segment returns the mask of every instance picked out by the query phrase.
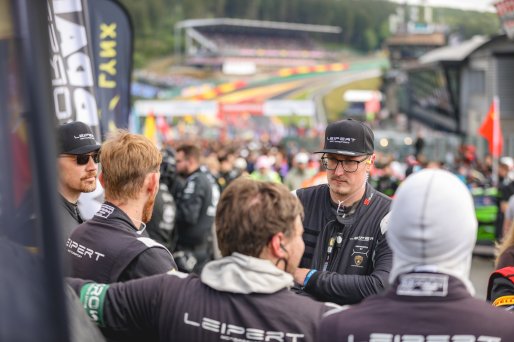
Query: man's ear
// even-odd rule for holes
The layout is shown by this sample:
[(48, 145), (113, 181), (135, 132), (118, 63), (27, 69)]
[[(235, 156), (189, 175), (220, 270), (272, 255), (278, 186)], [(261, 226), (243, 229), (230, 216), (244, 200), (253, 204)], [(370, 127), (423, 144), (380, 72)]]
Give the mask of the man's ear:
[(273, 257), (280, 258), (284, 258), (287, 256), (283, 246), (285, 236), (283, 232), (279, 232), (274, 235), (271, 239), (269, 244), (270, 252), (271, 253)]
[(156, 193), (158, 189), (159, 185), (159, 173), (155, 172), (153, 172), (147, 175), (147, 185), (148, 183), (147, 190), (151, 193)]
[(371, 156), (366, 163), (370, 165), (374, 165), (375, 160), (376, 156), (377, 155), (373, 154)]

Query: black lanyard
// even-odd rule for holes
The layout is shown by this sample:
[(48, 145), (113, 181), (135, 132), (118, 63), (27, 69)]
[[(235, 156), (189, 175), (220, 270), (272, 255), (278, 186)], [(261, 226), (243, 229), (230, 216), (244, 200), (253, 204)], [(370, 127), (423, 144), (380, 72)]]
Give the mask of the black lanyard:
[[(336, 258), (334, 257), (338, 254), (337, 253), (333, 254), (334, 250), (334, 245), (336, 246), (338, 251), (341, 248), (343, 240), (343, 233), (344, 232), (340, 231), (338, 232), (337, 232), (330, 238), (329, 243), (327, 249), (327, 253), (325, 261), (323, 265), (322, 271), (327, 271), (329, 265), (332, 258)], [(344, 225), (343, 228), (344, 230)]]

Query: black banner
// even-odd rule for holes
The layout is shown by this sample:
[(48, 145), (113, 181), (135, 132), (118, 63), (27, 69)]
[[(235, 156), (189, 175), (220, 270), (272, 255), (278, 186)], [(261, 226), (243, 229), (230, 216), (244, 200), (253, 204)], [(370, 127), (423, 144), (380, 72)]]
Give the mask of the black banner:
[(48, 17), (50, 44), (50, 58), (54, 112), (60, 124), (71, 121), (81, 121), (87, 123), (98, 133), (99, 122), (98, 117), (98, 107), (94, 89), (95, 81), (90, 41), (86, 24), (85, 8), (82, 0), (48, 0)]
[(132, 67), (133, 30), (129, 15), (123, 7), (116, 0), (88, 0), (91, 35), (96, 79), (95, 89), (99, 107), (99, 115), (102, 133), (110, 131), (116, 128), (128, 128), (130, 107), (130, 87)]

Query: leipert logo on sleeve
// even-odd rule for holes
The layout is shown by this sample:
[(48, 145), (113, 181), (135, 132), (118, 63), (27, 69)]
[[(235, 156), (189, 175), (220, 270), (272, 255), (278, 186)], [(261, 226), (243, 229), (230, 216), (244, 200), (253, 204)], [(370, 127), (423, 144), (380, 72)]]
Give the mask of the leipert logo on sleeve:
[(67, 249), (68, 253), (69, 253), (79, 258), (88, 257), (93, 260), (98, 261), (101, 257), (105, 257), (105, 254), (100, 253), (88, 247), (78, 243), (75, 241), (68, 238), (66, 244)]

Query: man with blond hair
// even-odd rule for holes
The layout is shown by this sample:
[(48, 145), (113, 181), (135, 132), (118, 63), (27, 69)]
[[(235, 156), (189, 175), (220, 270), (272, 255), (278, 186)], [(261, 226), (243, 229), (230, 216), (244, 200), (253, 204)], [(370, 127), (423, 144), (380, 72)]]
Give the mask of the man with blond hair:
[(144, 136), (130, 133), (120, 130), (108, 138), (103, 144), (100, 159), (102, 170), (98, 178), (105, 190), (105, 202), (92, 219), (80, 225), (72, 234), (66, 243), (66, 250), (71, 256), (72, 276), (102, 282), (123, 281), (166, 272), (176, 268), (173, 258), (170, 253), (164, 246), (149, 238), (145, 231), (146, 223), (150, 220), (159, 183), (159, 171), (162, 157), (156, 146)]

